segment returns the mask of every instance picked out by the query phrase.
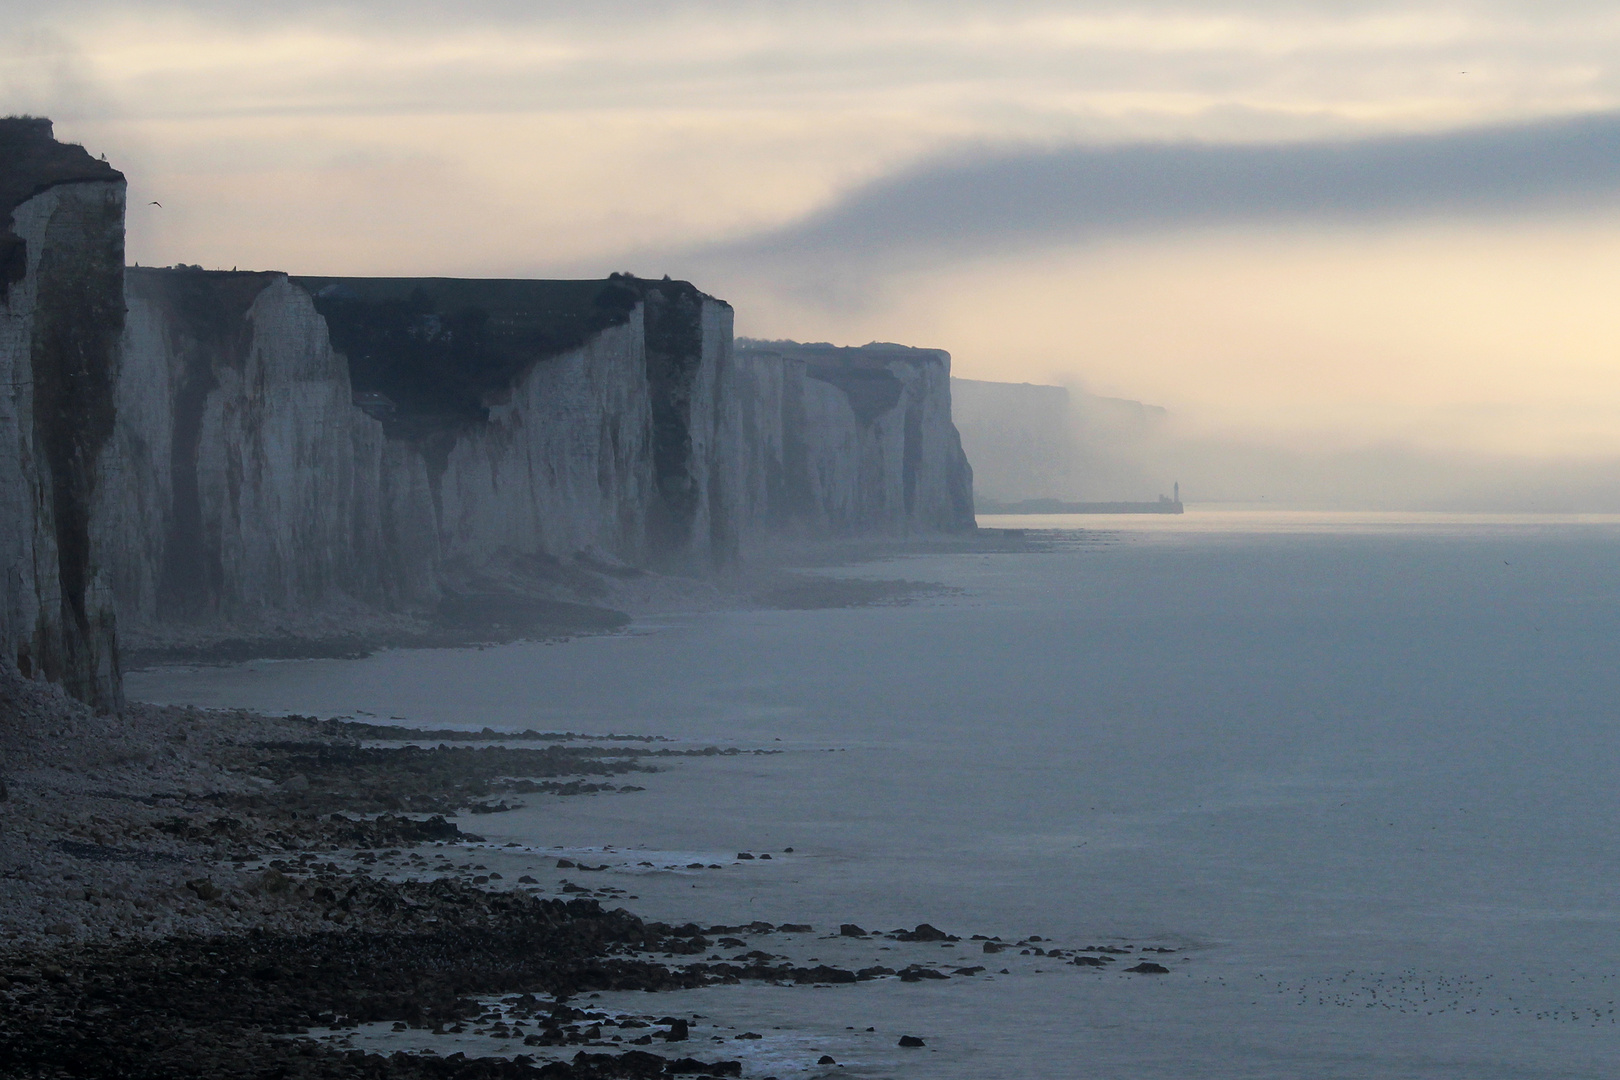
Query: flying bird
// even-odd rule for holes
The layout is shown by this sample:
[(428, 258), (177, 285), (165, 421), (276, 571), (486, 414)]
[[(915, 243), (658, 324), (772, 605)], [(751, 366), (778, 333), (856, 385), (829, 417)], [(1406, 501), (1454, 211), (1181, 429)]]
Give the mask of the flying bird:
[(156, 201), (153, 201), (148, 204), (150, 205), (157, 206), (161, 208), (162, 204)]

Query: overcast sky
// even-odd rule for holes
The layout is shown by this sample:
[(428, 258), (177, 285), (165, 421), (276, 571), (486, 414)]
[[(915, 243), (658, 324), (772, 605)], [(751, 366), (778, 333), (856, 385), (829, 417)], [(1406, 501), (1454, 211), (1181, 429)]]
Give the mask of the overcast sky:
[(0, 0), (0, 110), (53, 116), (60, 135), (106, 155), (131, 178), (130, 259), (338, 274), (593, 275), (618, 269), (689, 277), (737, 306), (739, 332), (859, 343), (876, 338), (949, 348), (961, 375), (1035, 381), (1067, 380), (1164, 404), (1205, 426), (1348, 444), (1385, 440), (1535, 454), (1620, 453), (1620, 5), (1576, 2), (885, 3), (85, 3)]

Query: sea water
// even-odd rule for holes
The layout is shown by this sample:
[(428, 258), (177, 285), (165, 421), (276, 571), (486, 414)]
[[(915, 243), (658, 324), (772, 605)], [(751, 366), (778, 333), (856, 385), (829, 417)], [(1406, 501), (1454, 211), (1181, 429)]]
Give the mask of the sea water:
[[(958, 591), (904, 606), (644, 617), (623, 635), (472, 650), (390, 651), (365, 660), (268, 663), (132, 674), (132, 698), (450, 726), (629, 732), (781, 753), (671, 760), (628, 795), (526, 798), (526, 808), (462, 823), (517, 854), (576, 852), (607, 863), (631, 910), (668, 921), (854, 923), (887, 930), (926, 921), (949, 931), (1092, 945), (1165, 948), (1166, 976), (1083, 969), (1011, 952), (984, 958), (973, 941), (915, 959), (988, 965), (984, 974), (910, 985), (890, 979), (830, 989), (749, 986), (606, 998), (605, 1007), (702, 1015), (717, 1031), (760, 1031), (765, 1039), (681, 1051), (742, 1058), (751, 1076), (822, 1075), (820, 1052), (839, 1060), (838, 1075), (913, 1077), (1595, 1077), (1615, 1075), (1620, 1034), (1620, 519), (1197, 512), (1175, 517), (981, 519), (981, 525), (1029, 528), (1030, 552), (902, 557), (838, 573), (939, 582)], [(874, 946), (810, 939), (795, 958), (870, 964)], [(726, 860), (724, 872), (667, 871), (687, 858)], [(925, 1050), (897, 1050), (898, 1033), (925, 1038)], [(734, 862), (737, 851), (774, 852), (772, 861)]]

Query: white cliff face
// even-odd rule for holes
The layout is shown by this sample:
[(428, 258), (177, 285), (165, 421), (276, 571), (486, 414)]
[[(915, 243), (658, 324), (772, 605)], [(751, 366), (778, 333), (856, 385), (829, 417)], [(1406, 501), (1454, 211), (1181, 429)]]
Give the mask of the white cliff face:
[(535, 364), (504, 399), (490, 408), (488, 422), (457, 438), (440, 479), (439, 541), (446, 557), (473, 566), (504, 553), (570, 555), (582, 551), (635, 563), (647, 559), (646, 519), (654, 488), (650, 450), (650, 405), (645, 371), (642, 311), (637, 309), (625, 324), (608, 328), (581, 346)]
[(135, 271), (129, 274), (117, 421), (108, 465), (124, 481), (109, 491), (102, 513), (104, 549), (114, 553), (112, 577), (125, 623), (133, 629), (163, 621), (218, 617), (243, 621), (347, 598), (374, 601), (411, 592), (420, 582), (403, 573), (384, 542), (382, 509), (386, 499), (406, 514), (416, 505), (396, 490), (410, 480), (385, 474), (385, 447), (380, 424), (352, 406), (345, 363), (330, 347), (324, 323), (304, 292), (279, 275), (207, 275), (197, 272)]
[(941, 362), (895, 371), (906, 386), (904, 399), (907, 412), (907, 446), (902, 477), (902, 491), (907, 504), (908, 532), (937, 533), (971, 531), (976, 528), (973, 505), (973, 472), (953, 419), (949, 355), (940, 351)]
[[(778, 345), (732, 351), (732, 309), (680, 283), (640, 283), (642, 299), (568, 345), (513, 367), (509, 383), (480, 392), (479, 416), (404, 415), (379, 391), (353, 392), (348, 361), (333, 348), (328, 322), (304, 286), (279, 274), (131, 270), (111, 466), (121, 478), (98, 512), (122, 618), (134, 629), (195, 620), (249, 623), (355, 603), (394, 610), (422, 607), (488, 571), (575, 557), (698, 570), (725, 563), (780, 536), (906, 535), (971, 527), (971, 478), (950, 420), (948, 356), (929, 350), (846, 350)], [(383, 350), (441, 332), (440, 316), (413, 308), (380, 337)], [(398, 316), (389, 292), (380, 300), (347, 299), (349, 327), (368, 332), (370, 313)], [(435, 378), (442, 367), (418, 368), (414, 377)]]
[(734, 363), (732, 346), (734, 313), (729, 304), (703, 297), (696, 318), (701, 343), (696, 367), (692, 374), (690, 404), (687, 416), (690, 444), (688, 471), (695, 498), (690, 528), (678, 553), (694, 570), (710, 570), (736, 557), (736, 537), (749, 527), (724, 482), (728, 461), (747, 458), (733, 428), (727, 426), (724, 396), (726, 378)]
[(122, 262), (123, 179), (64, 183), (23, 201), (9, 215), (12, 234), (24, 244), (23, 273), (0, 292), (0, 572), (0, 658), (29, 675), (61, 682), (76, 697), (102, 707), (117, 707), (121, 695), (112, 602), (102, 554), (94, 546), (93, 502), (99, 485), (114, 481), (100, 473), (101, 450), (112, 421), (111, 383), (121, 309), (117, 302)]
[(848, 350), (785, 343), (733, 353), (731, 308), (685, 283), (614, 276), (602, 282), (290, 279), (285, 274), (123, 269), (124, 178), (80, 149), (55, 143), (46, 120), (0, 119), (0, 624), (0, 659), (99, 705), (117, 707), (121, 687), (114, 617), (134, 631), (188, 623), (266, 629), (323, 613), (427, 608), (452, 591), (528, 566), (540, 578), (570, 556), (702, 573), (785, 536), (901, 535), (972, 527), (971, 476), (950, 420), (948, 355), (893, 346)]
[(424, 463), (436, 495), (438, 543), (446, 567), (463, 573), (511, 556), (586, 557), (639, 565), (708, 568), (717, 560), (716, 537), (743, 527), (715, 489), (713, 478), (735, 451), (718, 427), (717, 387), (730, 361), (732, 312), (728, 304), (705, 298), (698, 303), (687, 336), (693, 345), (676, 403), (682, 439), (677, 461), (663, 460), (667, 474), (660, 477), (652, 399), (662, 389), (649, 373), (647, 307), (638, 304), (621, 324), (605, 328), (577, 346), (533, 363), (511, 388), (488, 403), (488, 420), (458, 434), (440, 472)]
[(447, 573), (460, 582), (496, 562), (578, 555), (640, 565), (660, 556), (707, 559), (710, 524), (706, 478), (715, 454), (712, 388), (730, 345), (730, 308), (713, 301), (705, 305), (691, 401), (691, 480), (702, 495), (684, 548), (661, 552), (648, 524), (660, 498), (652, 454), (651, 395), (642, 307), (578, 345), (530, 364), (510, 387), (488, 400), (487, 419), (444, 436), (389, 438), (382, 423), (356, 404), (346, 361), (331, 345), (326, 323), (306, 290), (279, 274), (223, 274), (176, 270), (131, 270), (110, 470), (122, 478), (101, 506), (101, 540), (126, 626), (138, 631), (173, 622), (221, 621), (248, 624), (355, 603), (402, 610), (437, 601)]
[(112, 440), (106, 449), (103, 471), (110, 481), (102, 486), (97, 506), (98, 538), (111, 588), (117, 597), (123, 624), (155, 619), (173, 498), (171, 466), (175, 388), (177, 373), (168, 357), (164, 323), (157, 308), (142, 302), (132, 278), (126, 278), (126, 323), (120, 350), (120, 373), (115, 392), (116, 423)]
[(909, 535), (959, 531), (973, 527), (971, 473), (950, 416), (949, 355), (939, 351), (883, 346), (848, 349), (783, 342), (746, 342), (736, 348), (736, 404), (732, 411), (747, 466), (736, 471), (750, 542), (758, 544), (777, 534), (811, 537), (873, 535)]

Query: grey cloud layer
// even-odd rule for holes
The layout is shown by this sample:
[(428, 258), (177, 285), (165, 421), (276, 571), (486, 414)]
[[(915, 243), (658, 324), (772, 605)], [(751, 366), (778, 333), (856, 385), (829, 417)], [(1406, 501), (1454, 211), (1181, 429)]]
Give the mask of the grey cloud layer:
[(1161, 144), (1051, 149), (974, 149), (931, 160), (852, 192), (836, 204), (794, 224), (727, 245), (689, 254), (699, 261), (805, 260), (809, 263), (896, 264), (927, 256), (960, 256), (1191, 227), (1249, 223), (1322, 224), (1460, 215), (1511, 216), (1603, 206), (1620, 201), (1620, 112), (1434, 135), (1278, 145)]
[[(1015, 12), (992, 0), (827, 0), (819, 6), (833, 15), (858, 11), (909, 14), (917, 17), (984, 14), (1012, 15), (1042, 12), (1097, 15), (1154, 13), (1199, 15), (1238, 14), (1350, 16), (1384, 12), (1410, 13), (1427, 7), (1457, 13), (1534, 12), (1542, 17), (1612, 11), (1609, 0), (1469, 0), (1414, 5), (1411, 0), (1215, 0), (1104, 0), (1079, 7), (1070, 0), (1022, 0)], [(390, 23), (402, 17), (422, 22), (461, 26), (468, 21), (521, 22), (562, 17), (572, 21), (622, 25), (632, 10), (625, 7), (581, 5), (575, 0), (465, 0), (453, 4), (438, 0), (286, 0), (271, 6), (257, 0), (59, 0), (51, 6), (64, 13), (104, 13), (114, 11), (181, 11), (212, 19), (248, 18), (258, 22), (283, 23), (289, 18), (308, 15), (348, 17)], [(643, 0), (634, 7), (634, 15), (680, 13), (706, 18), (724, 18), (802, 10), (802, 0)], [(38, 0), (0, 0), (0, 12), (39, 13)]]

